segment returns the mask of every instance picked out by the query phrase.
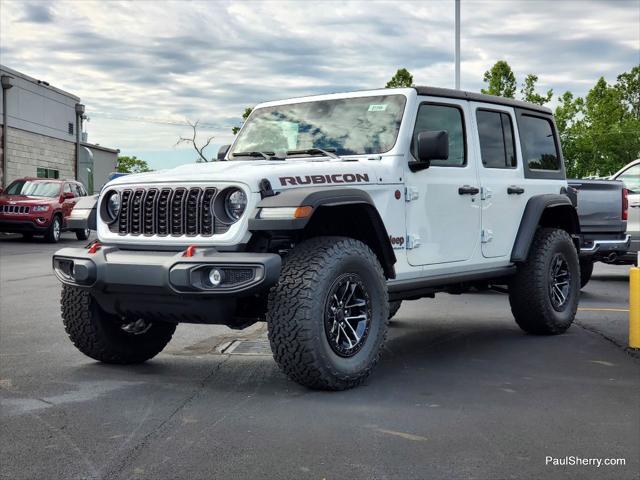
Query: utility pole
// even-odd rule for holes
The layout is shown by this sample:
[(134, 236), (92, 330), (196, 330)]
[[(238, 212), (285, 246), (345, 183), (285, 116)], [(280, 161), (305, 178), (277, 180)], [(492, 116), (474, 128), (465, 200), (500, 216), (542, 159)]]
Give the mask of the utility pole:
[(460, 90), (460, 0), (454, 0), (455, 4), (455, 89)]

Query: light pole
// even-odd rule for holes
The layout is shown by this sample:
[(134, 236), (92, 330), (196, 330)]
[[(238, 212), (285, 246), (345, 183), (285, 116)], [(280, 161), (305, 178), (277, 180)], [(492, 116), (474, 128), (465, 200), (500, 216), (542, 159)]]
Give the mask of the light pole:
[(1, 184), (3, 188), (7, 185), (6, 178), (7, 180), (8, 154), (8, 141), (7, 137), (8, 133), (8, 123), (7, 100), (7, 92), (13, 86), (11, 82), (13, 77), (6, 75), (1, 76), (2, 97), (3, 117), (2, 140), (2, 180)]
[(460, 90), (460, 0), (454, 0), (455, 4), (455, 89)]

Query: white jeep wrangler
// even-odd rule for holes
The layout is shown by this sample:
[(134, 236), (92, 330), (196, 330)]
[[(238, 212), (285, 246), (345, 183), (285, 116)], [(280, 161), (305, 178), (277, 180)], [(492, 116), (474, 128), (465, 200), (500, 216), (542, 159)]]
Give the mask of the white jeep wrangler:
[(579, 225), (575, 207), (568, 195), (562, 156), (553, 117), (547, 108), (512, 100), (467, 92), (425, 87), (314, 96), (257, 105), (231, 147), (222, 147), (218, 162), (185, 166), (169, 170), (121, 177), (105, 185), (91, 214), (100, 241), (83, 248), (63, 248), (52, 258), (55, 271), (62, 284), (62, 318), (72, 342), (85, 354), (102, 362), (125, 364), (143, 362), (161, 352), (180, 322), (220, 324), (239, 329), (266, 320), (274, 359), (290, 378), (311, 388), (337, 390), (354, 387), (367, 377), (378, 360), (387, 333), (388, 321), (402, 301), (432, 296), (439, 291), (458, 293), (474, 285), (508, 289), (512, 313), (521, 329), (534, 334), (559, 334), (570, 326), (577, 310), (580, 276), (577, 243)]

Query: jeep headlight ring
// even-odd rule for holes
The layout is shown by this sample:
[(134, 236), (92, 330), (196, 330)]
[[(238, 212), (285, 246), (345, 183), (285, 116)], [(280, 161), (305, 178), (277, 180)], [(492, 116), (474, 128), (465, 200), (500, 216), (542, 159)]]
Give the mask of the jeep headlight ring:
[(106, 205), (107, 221), (110, 223), (114, 222), (118, 217), (120, 210), (121, 202), (120, 198), (120, 194), (116, 191), (108, 192), (104, 202), (105, 207)]
[(247, 206), (247, 196), (244, 191), (236, 187), (230, 187), (221, 191), (216, 197), (212, 205), (212, 209), (214, 214), (217, 219), (226, 224), (232, 224), (236, 222), (241, 218), (245, 211)]

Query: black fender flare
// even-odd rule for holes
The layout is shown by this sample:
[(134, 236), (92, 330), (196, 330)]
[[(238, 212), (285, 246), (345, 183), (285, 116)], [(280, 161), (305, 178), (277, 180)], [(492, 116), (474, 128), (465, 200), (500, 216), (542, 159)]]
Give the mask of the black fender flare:
[(571, 235), (578, 235), (580, 232), (580, 227), (579, 220), (576, 209), (570, 198), (565, 194), (542, 194), (531, 197), (528, 201), (523, 214), (513, 247), (511, 257), (511, 261), (515, 263), (526, 261), (535, 233), (545, 212), (550, 209), (555, 209), (562, 210), (566, 216), (566, 221), (567, 229)]
[[(380, 247), (379, 252), (382, 265), (386, 275), (390, 278), (395, 278), (394, 266), (396, 262), (396, 257), (387, 230), (373, 201), (367, 192), (359, 189), (351, 188), (303, 187), (284, 190), (276, 195), (265, 197), (257, 204), (256, 213), (249, 220), (249, 231), (253, 232), (268, 231), (289, 231), (304, 230), (315, 214), (320, 208), (331, 207), (338, 207), (348, 205), (361, 205), (366, 206), (365, 211), (375, 232), (375, 241)], [(311, 216), (298, 219), (276, 220), (255, 218), (260, 208), (279, 207), (299, 207), (301, 206), (309, 206), (313, 208)]]

